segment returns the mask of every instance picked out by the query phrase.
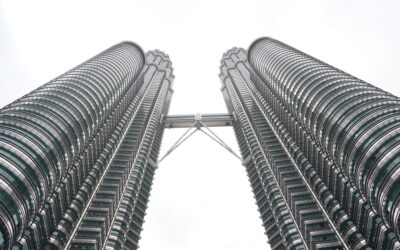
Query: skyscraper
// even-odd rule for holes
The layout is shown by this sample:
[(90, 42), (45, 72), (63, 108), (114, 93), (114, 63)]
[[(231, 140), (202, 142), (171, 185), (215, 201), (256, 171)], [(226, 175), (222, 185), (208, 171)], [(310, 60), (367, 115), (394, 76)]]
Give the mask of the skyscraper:
[(157, 159), (163, 131), (162, 119), (167, 114), (172, 92), (172, 82), (173, 78), (171, 64), (168, 56), (160, 51), (151, 51), (146, 54), (134, 43), (125, 42), (112, 47), (1, 109), (0, 118), (0, 249), (57, 249), (61, 248), (80, 249), (84, 248), (129, 249), (137, 248), (140, 233), (154, 172), (157, 167)]
[(400, 249), (400, 116), (400, 99), (388, 93), (274, 39), (262, 38), (254, 42), (248, 50), (234, 48), (224, 54), (221, 63), (222, 90), (228, 109), (234, 116), (234, 129), (263, 223), (272, 249)]
[(239, 158), (208, 126), (233, 126), (264, 227), (272, 249), (400, 249), (400, 99), (276, 40), (264, 37), (253, 42), (248, 51), (235, 47), (223, 55), (221, 66), (222, 91), (229, 113), (189, 116), (171, 116), (166, 119), (173, 91), (172, 86), (173, 77), (171, 63), (167, 55), (157, 50), (144, 53), (136, 44), (125, 42), (114, 46), (1, 109), (0, 114), (0, 249), (137, 249), (154, 173), (158, 165), (158, 155), (164, 127), (189, 127), (167, 155), (189, 137), (188, 130), (205, 127), (215, 141)]

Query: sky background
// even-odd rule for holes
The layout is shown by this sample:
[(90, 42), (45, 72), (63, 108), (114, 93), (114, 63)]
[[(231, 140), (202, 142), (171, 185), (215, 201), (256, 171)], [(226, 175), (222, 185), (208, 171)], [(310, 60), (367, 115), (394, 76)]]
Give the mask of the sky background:
[[(236, 1), (232, 0), (215, 0), (191, 1), (187, 0), (85, 1), (0, 1), (0, 108), (107, 48), (121, 41), (130, 40), (139, 44), (144, 50), (159, 49), (169, 54), (173, 63), (175, 78), (174, 87), (175, 91), (169, 114), (222, 113), (227, 111), (220, 90), (221, 85), (218, 78), (220, 60), (223, 52), (234, 46), (247, 48), (258, 37), (271, 36), (396, 95), (400, 96), (400, 87), (398, 79), (400, 51), (400, 1), (338, 0), (334, 1), (290, 0), (275, 1), (261, 0)], [(156, 173), (140, 245), (143, 250), (179, 250), (183, 249), (210, 250), (268, 249), (267, 241), (244, 168), (236, 158), (201, 133), (197, 133), (161, 163)], [(177, 129), (165, 131), (161, 155), (185, 131)], [(232, 147), (238, 152), (232, 128), (213, 129)]]

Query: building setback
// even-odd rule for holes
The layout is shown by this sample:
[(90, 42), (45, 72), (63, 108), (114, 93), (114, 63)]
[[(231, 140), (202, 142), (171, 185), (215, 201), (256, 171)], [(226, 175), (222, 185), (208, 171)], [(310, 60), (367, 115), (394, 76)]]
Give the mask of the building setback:
[(151, 51), (146, 54), (134, 43), (125, 42), (112, 47), (1, 109), (0, 114), (0, 249), (80, 249), (84, 248), (95, 249), (103, 247), (107, 249), (136, 249), (151, 187), (154, 171), (157, 167), (157, 159), (163, 131), (162, 119), (167, 114), (172, 94), (172, 83), (173, 79), (171, 63), (167, 55), (159, 51)]
[(221, 72), (222, 90), (228, 109), (234, 116), (233, 126), (263, 223), (272, 249), (400, 249), (399, 237), (400, 225), (400, 99), (386, 92), (274, 39), (262, 38), (254, 42), (247, 52), (239, 48), (234, 48), (225, 53), (221, 61)]

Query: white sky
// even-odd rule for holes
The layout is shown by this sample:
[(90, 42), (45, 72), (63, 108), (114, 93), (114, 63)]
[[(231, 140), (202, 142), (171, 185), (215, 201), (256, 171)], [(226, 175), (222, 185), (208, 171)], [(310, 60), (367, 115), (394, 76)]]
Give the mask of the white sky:
[[(218, 76), (220, 60), (223, 52), (234, 46), (247, 48), (252, 41), (261, 36), (271, 36), (399, 96), (398, 74), (400, 67), (399, 1), (338, 0), (334, 1), (288, 0), (284, 1), (250, 0), (245, 1), (213, 0), (194, 1), (182, 0), (163, 1), (151, 0), (123, 1), (0, 1), (0, 108), (12, 101), (114, 44), (124, 40), (136, 41), (144, 50), (161, 49), (170, 55), (174, 66), (175, 81), (174, 86), (175, 92), (169, 114), (227, 112), (221, 95)], [(157, 170), (140, 244), (143, 250), (218, 249), (269, 249), (244, 169), (236, 159), (201, 133), (194, 135), (191, 139), (164, 161)], [(163, 143), (162, 154), (178, 137), (183, 130), (166, 130)], [(231, 128), (215, 129), (228, 143), (238, 151)]]

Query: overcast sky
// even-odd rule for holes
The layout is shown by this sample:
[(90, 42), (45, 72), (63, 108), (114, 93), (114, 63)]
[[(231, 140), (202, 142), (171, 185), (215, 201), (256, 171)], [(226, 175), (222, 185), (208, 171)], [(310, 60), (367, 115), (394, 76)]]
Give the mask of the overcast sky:
[[(400, 87), (398, 78), (400, 51), (400, 1), (337, 0), (305, 1), (295, 0), (279, 1), (257, 0), (236, 1), (232, 0), (217, 1), (209, 0), (198, 1), (180, 0), (159, 1), (153, 0), (121, 1), (11, 1), (0, 1), (0, 107), (1, 107), (114, 44), (124, 40), (130, 40), (139, 44), (144, 50), (159, 49), (169, 54), (173, 63), (175, 76), (174, 93), (170, 114), (211, 113), (226, 112), (218, 80), (219, 62), (223, 52), (234, 46), (247, 48), (254, 39), (263, 36), (271, 36), (396, 95), (400, 96)], [(268, 249), (267, 241), (244, 168), (237, 159), (199, 132), (162, 162), (157, 170), (140, 244), (143, 250), (175, 250)], [(162, 154), (180, 135), (183, 130), (167, 130), (163, 141)], [(238, 152), (232, 128), (214, 129), (230, 145)]]

